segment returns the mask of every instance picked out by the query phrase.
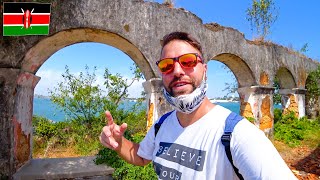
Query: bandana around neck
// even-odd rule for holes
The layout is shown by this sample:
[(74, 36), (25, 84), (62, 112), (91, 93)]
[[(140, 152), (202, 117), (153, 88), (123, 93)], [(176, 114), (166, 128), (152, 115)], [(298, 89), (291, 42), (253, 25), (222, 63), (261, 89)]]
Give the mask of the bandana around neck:
[(202, 80), (202, 81), (199, 87), (196, 88), (192, 93), (185, 95), (181, 95), (177, 97), (174, 97), (169, 94), (169, 91), (168, 93), (164, 87), (163, 89), (163, 93), (166, 99), (174, 108), (175, 109), (180, 112), (189, 114), (191, 113), (199, 107), (203, 101), (205, 96), (206, 96), (206, 93), (208, 86), (205, 80)]

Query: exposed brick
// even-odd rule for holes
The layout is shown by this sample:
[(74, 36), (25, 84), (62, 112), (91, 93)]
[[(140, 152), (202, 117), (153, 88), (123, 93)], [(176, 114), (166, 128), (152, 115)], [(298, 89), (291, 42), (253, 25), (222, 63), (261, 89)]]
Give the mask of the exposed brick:
[(262, 117), (260, 119), (260, 124), (259, 128), (262, 130), (264, 130), (272, 128), (273, 124), (273, 118), (271, 114), (271, 103), (270, 96), (268, 95), (262, 100), (261, 109)]
[(15, 140), (14, 144), (15, 144), (14, 148), (14, 152), (17, 160), (16, 167), (17, 168), (21, 167), (24, 163), (28, 161), (30, 157), (30, 135), (26, 135), (22, 130), (21, 125), (16, 119), (14, 116), (13, 120), (14, 124), (14, 134)]
[(284, 114), (288, 114), (290, 112), (294, 112), (295, 116), (298, 117), (299, 117), (299, 114), (298, 105), (295, 99), (295, 96), (293, 94), (289, 94), (288, 96), (290, 100), (290, 104), (288, 108), (285, 108), (283, 112)]
[(270, 85), (269, 84), (269, 79), (268, 74), (265, 74), (267, 73), (263, 71), (262, 73), (261, 71), (260, 78), (260, 84), (264, 86)]
[(153, 124), (153, 119), (154, 121), (153, 116), (154, 112), (153, 114), (154, 110), (154, 104), (149, 102), (149, 109), (147, 119), (147, 130), (148, 128), (148, 131)]

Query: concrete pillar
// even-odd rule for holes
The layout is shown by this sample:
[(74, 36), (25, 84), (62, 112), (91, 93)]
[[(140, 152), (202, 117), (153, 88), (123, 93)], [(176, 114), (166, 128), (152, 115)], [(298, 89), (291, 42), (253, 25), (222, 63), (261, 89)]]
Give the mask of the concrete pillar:
[(273, 94), (275, 89), (274, 88), (258, 86), (253, 86), (249, 87), (243, 87), (238, 89), (238, 91), (240, 98), (240, 114), (245, 117), (250, 119), (254, 118), (254, 124), (259, 128), (265, 132), (266, 136), (271, 138), (273, 133), (273, 122), (274, 118), (273, 111)]
[(1, 88), (0, 93), (0, 116), (1, 122), (0, 129), (1, 133), (0, 142), (1, 146), (0, 147), (0, 175), (11, 179), (12, 175), (23, 165), (31, 159), (32, 145), (31, 147), (32, 135), (32, 122), (33, 100), (34, 88), (40, 78), (27, 72), (21, 72), (21, 70), (7, 68), (9, 69), (0, 69), (0, 84)]
[(21, 70), (9, 68), (0, 68), (0, 125), (0, 179), (10, 179), (15, 171), (15, 158), (13, 152), (14, 142), (14, 138), (13, 133), (14, 127), (12, 119), (14, 111), (14, 107), (16, 90), (16, 80)]
[(14, 156), (16, 157), (17, 167), (20, 167), (31, 159), (32, 151), (32, 121), (33, 107), (34, 89), (36, 85), (39, 81), (40, 77), (36, 76), (33, 74), (26, 72), (21, 72), (17, 80), (17, 92), (15, 96), (15, 103), (14, 114), (12, 119), (14, 124)]
[(146, 97), (147, 107), (147, 128), (148, 130), (159, 117), (172, 109), (168, 103), (167, 103), (165, 98), (164, 98), (161, 89), (162, 91), (162, 80), (159, 78), (153, 78), (143, 83), (143, 86), (145, 91), (147, 95)]
[(296, 117), (300, 118), (304, 116), (305, 116), (305, 99), (306, 89), (292, 88), (294, 89), (279, 89), (279, 93), (281, 96), (281, 102), (283, 109), (283, 113), (285, 114), (291, 112), (289, 111), (293, 111), (295, 113)]

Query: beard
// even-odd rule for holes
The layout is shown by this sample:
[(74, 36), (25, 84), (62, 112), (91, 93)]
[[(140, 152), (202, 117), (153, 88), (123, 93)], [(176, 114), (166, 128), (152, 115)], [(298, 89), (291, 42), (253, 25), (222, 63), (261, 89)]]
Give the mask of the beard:
[(172, 84), (178, 81), (183, 81), (181, 80), (186, 81), (184, 80), (183, 79), (178, 77), (174, 77), (174, 79), (169, 83), (169, 87), (167, 89), (165, 86), (166, 91), (173, 97), (176, 97), (181, 95), (188, 94), (192, 93), (197, 87), (195, 81), (193, 79), (189, 80), (188, 79), (189, 85), (193, 86), (191, 91), (189, 90), (185, 90), (175, 91), (174, 93), (173, 89)]

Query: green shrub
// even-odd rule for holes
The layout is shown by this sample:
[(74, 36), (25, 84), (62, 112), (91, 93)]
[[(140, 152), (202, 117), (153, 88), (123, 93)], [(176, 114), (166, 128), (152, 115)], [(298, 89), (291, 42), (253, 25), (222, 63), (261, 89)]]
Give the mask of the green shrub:
[(282, 110), (277, 108), (275, 108), (274, 111), (274, 123), (276, 123), (280, 120), (282, 119)]
[[(119, 157), (115, 151), (106, 148), (102, 148), (99, 152), (95, 161), (96, 164), (106, 164), (110, 166), (115, 169), (114, 173), (112, 175), (114, 179), (119, 180), (117, 179), (126, 180), (134, 180), (139, 179), (146, 180), (157, 179), (157, 176), (153, 168), (152, 163), (150, 163), (146, 166), (140, 167), (142, 166), (136, 166), (128, 163)], [(127, 138), (135, 142), (139, 142), (143, 139), (144, 135), (142, 133), (138, 133), (134, 135)]]
[(254, 123), (255, 119), (256, 118), (250, 117), (245, 117), (249, 122)]
[[(112, 150), (106, 148), (102, 148), (98, 153), (96, 158), (95, 161), (96, 164), (106, 164), (110, 166), (116, 170), (113, 174), (113, 178), (116, 179), (123, 179), (127, 180), (144, 179), (148, 180), (149, 179), (157, 179), (157, 176), (153, 168), (152, 163), (150, 163), (146, 166), (142, 167), (140, 166), (136, 166), (128, 163), (118, 156), (116, 152)], [(134, 142), (137, 143), (141, 142), (145, 135), (145, 132), (143, 131), (136, 132), (135, 134), (132, 134), (133, 131), (128, 130), (125, 134), (125, 137), (129, 140)]]
[(38, 116), (34, 116), (33, 119), (34, 134), (45, 138), (47, 140), (51, 138), (57, 134), (57, 128), (55, 124), (50, 120), (44, 117)]
[(289, 114), (280, 116), (281, 118), (276, 121), (274, 125), (274, 136), (276, 140), (279, 140), (284, 142), (290, 146), (293, 147), (300, 145), (302, 140), (306, 140), (304, 139), (311, 134), (319, 133), (320, 126), (318, 122), (314, 120), (314, 121), (309, 120), (305, 117), (299, 119), (295, 117), (295, 116), (294, 112), (290, 112)]

